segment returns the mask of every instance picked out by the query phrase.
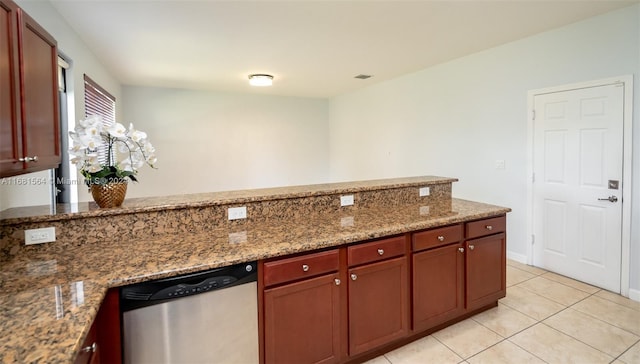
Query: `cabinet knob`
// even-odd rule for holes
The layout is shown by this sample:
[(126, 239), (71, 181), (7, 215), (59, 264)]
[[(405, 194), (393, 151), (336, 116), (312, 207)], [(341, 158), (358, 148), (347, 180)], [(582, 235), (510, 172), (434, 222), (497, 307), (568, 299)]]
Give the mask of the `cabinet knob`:
[(458, 250), (461, 254), (462, 253), (464, 252), (464, 248), (460, 247), (459, 246)]
[(95, 353), (97, 349), (97, 344), (94, 342), (92, 345), (84, 347), (80, 350), (83, 352), (91, 352)]
[(474, 245), (469, 245), (469, 249), (472, 250), (474, 250)]
[(493, 229), (492, 225), (486, 225), (485, 228), (490, 231)]
[(351, 274), (350, 276), (353, 281), (357, 280), (357, 275), (355, 274)]
[(335, 285), (338, 286), (341, 284), (341, 280), (337, 278), (335, 280), (334, 278)]
[(309, 271), (309, 267), (310, 268), (308, 265), (304, 264), (302, 266), (302, 270), (305, 272)]
[(19, 158), (19, 161), (24, 162), (37, 162), (38, 160), (38, 156), (30, 157), (26, 156), (28, 157)]
[(443, 236), (439, 236), (437, 237), (438, 241), (443, 242), (445, 239), (445, 237)]
[(384, 250), (382, 249), (378, 249), (377, 251), (380, 256), (382, 256), (384, 254)]

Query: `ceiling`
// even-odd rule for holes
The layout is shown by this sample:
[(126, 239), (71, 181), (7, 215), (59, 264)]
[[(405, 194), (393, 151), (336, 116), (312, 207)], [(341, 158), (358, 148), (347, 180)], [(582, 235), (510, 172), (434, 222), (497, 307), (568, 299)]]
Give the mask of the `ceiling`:
[[(451, 1), (315, 1), (293, 0), (288, 1), (140, 0), (49, 0), (110, 72), (124, 85), (201, 89), (235, 92), (255, 92), (265, 94), (323, 98), (330, 97), (423, 69), (444, 62), (633, 4), (639, 1), (590, 0), (551, 1), (547, 0)], [(247, 77), (251, 73), (266, 73), (274, 75), (274, 86), (266, 88), (249, 87)], [(355, 79), (358, 74), (374, 75), (366, 80)]]

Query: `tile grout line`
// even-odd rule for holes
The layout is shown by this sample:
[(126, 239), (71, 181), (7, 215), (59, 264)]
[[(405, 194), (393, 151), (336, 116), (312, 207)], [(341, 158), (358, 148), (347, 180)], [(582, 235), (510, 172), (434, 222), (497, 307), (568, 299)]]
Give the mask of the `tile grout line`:
[(624, 363), (628, 363), (626, 362), (621, 360), (620, 357), (621, 357), (630, 350), (636, 345), (637, 345), (640, 343), (640, 339), (637, 340), (637, 341), (628, 348), (621, 353), (616, 357), (614, 359), (612, 362), (612, 363), (618, 360), (619, 360)]
[[(616, 324), (606, 321), (605, 321), (598, 317), (586, 312), (584, 312), (578, 309), (572, 308), (574, 310), (589, 316), (599, 321), (617, 328), (625, 332), (633, 335), (640, 338), (640, 335), (630, 331), (628, 329), (621, 327)], [(613, 301), (597, 296), (595, 293), (575, 303), (568, 307), (568, 308), (581, 302), (587, 299), (592, 297), (606, 301), (615, 304), (621, 307), (635, 311), (637, 311)]]

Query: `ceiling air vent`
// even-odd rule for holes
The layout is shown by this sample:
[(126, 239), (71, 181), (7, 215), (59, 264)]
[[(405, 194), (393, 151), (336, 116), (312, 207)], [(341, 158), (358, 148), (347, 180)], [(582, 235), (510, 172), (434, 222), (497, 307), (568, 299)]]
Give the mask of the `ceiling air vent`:
[(356, 76), (353, 78), (360, 79), (364, 80), (372, 77), (372, 75), (360, 74)]

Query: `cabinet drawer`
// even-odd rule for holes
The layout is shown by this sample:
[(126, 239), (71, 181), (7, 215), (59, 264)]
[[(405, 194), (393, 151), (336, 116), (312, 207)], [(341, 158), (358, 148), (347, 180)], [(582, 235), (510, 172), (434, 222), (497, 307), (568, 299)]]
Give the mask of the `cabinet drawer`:
[(463, 237), (462, 234), (462, 225), (455, 225), (452, 226), (440, 228), (414, 233), (412, 239), (413, 247), (413, 251), (418, 251), (426, 249), (445, 245), (461, 241)]
[(467, 239), (470, 239), (483, 236), (489, 235), (506, 231), (506, 216), (499, 217), (487, 219), (466, 223), (466, 228), (465, 235)]
[(310, 277), (325, 273), (337, 271), (339, 266), (339, 258), (338, 249), (315, 253), (267, 262), (264, 265), (264, 282), (265, 286), (269, 286), (308, 277)]
[(357, 245), (348, 247), (348, 262), (349, 266), (353, 266), (373, 262), (382, 260), (393, 257), (399, 256), (405, 254), (405, 238), (402, 236), (393, 238), (385, 239)]

